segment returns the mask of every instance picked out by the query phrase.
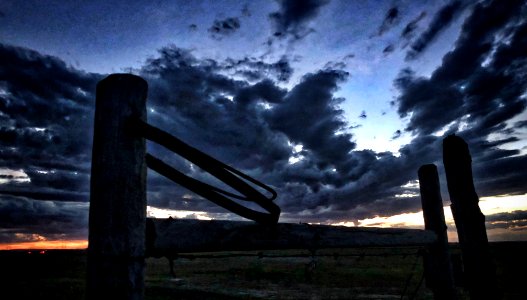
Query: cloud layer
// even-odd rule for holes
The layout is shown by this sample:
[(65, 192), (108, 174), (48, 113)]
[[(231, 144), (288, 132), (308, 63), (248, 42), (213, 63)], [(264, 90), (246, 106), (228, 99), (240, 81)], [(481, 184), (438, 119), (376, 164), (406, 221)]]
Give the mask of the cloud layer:
[[(163, 47), (136, 72), (149, 82), (148, 117), (150, 123), (171, 133), (195, 147), (274, 187), (279, 193), (278, 203), (283, 210), (282, 221), (323, 222), (339, 222), (418, 211), (420, 204), (416, 184), (417, 170), (422, 164), (437, 163), (442, 177), (441, 158), (442, 138), (454, 132), (468, 141), (473, 157), (476, 187), (480, 196), (527, 193), (524, 181), (527, 155), (523, 152), (505, 147), (520, 140), (519, 132), (526, 124), (517, 118), (525, 112), (527, 84), (527, 24), (524, 1), (486, 1), (473, 6), (451, 51), (445, 54), (440, 65), (427, 77), (418, 76), (411, 68), (402, 69), (393, 83), (399, 93), (393, 104), (401, 118), (407, 120), (405, 131), (414, 137), (398, 153), (358, 150), (341, 106), (346, 99), (337, 96), (342, 85), (352, 79), (348, 73), (327, 66), (322, 69), (299, 75), (297, 81), (289, 82), (295, 72), (287, 55), (271, 63), (254, 57), (219, 59), (199, 59), (189, 50), (173, 46)], [(28, 49), (0, 44), (0, 203), (1, 237), (4, 241), (28, 238), (32, 233), (56, 239), (64, 228), (74, 228), (67, 237), (82, 237), (86, 233), (95, 84), (106, 75), (86, 73), (65, 64), (62, 60)], [(148, 205), (165, 208), (225, 213), (222, 209), (192, 194), (153, 172), (148, 172)], [(271, 15), (276, 32), (299, 38), (327, 1), (280, 1), (279, 11)], [(442, 8), (434, 17), (428, 28), (411, 44), (409, 55), (416, 58), (465, 7), (460, 1), (454, 1)], [(215, 184), (220, 184), (199, 169), (156, 145), (148, 144), (149, 151), (192, 177)], [(222, 37), (233, 33), (239, 26), (234, 18), (215, 21), (210, 32)], [(379, 35), (399, 20), (399, 11), (395, 6), (387, 13)], [(523, 213), (495, 216), (493, 220), (525, 218)], [(407, 34), (414, 34), (420, 17), (413, 20)], [(395, 131), (393, 138), (399, 138), (403, 132)], [(356, 111), (356, 115), (366, 116), (366, 112)]]

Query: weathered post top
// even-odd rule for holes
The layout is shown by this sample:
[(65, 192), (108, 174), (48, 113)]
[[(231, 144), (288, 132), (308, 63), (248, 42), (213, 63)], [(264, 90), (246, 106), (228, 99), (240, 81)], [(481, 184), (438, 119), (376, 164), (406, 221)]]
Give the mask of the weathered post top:
[(142, 299), (144, 292), (144, 270), (146, 211), (146, 169), (145, 156), (146, 148), (145, 139), (133, 131), (133, 121), (138, 119), (146, 121), (146, 106), (147, 84), (142, 78), (129, 74), (111, 74), (97, 84), (90, 194), (89, 235), (87, 285), (87, 299), (94, 299)]
[(419, 184), (420, 186), (421, 201), (423, 209), (423, 213), (426, 229), (431, 230), (437, 233), (446, 231), (445, 219), (443, 209), (443, 204), (440, 192), (440, 186), (437, 168), (434, 164), (428, 164), (420, 167), (418, 171)]
[(475, 189), (473, 181), (472, 166), (471, 167), (472, 161), (468, 145), (461, 137), (454, 135), (448, 135), (443, 141), (443, 159), (445, 171), (447, 179), (447, 186), (451, 197), (462, 196), (458, 194), (462, 191), (466, 193), (472, 194), (463, 201), (471, 201), (471, 204), (476, 206), (479, 201)]

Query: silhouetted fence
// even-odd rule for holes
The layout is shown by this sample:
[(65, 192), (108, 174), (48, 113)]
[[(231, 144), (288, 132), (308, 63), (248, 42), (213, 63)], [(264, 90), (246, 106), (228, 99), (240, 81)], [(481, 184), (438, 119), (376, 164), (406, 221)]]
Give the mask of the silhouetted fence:
[[(87, 285), (87, 299), (142, 299), (144, 294), (144, 278), (145, 256), (174, 256), (181, 252), (197, 252), (280, 249), (307, 249), (386, 246), (417, 246), (426, 247), (424, 263), (427, 286), (432, 290), (436, 299), (455, 299), (455, 294), (442, 201), (439, 189), (439, 180), (435, 165), (424, 165), (418, 171), (425, 224), (425, 230), (386, 228), (367, 228), (278, 223), (280, 209), (273, 202), (277, 195), (273, 189), (195, 149), (167, 133), (146, 123), (147, 83), (140, 77), (128, 74), (112, 74), (97, 84), (91, 182)], [(170, 179), (221, 206), (255, 222), (179, 220), (181, 219), (146, 219), (146, 180), (147, 166)], [(455, 160), (456, 150), (448, 151), (450, 145), (445, 141), (445, 164), (458, 232), (463, 224), (460, 239), (465, 259), (467, 274), (477, 277), (475, 264), (489, 265), (483, 216), (470, 210), (477, 206), (477, 196), (473, 190), (470, 163), (459, 164), (462, 170), (452, 169), (447, 161)], [(240, 193), (234, 194), (194, 179), (174, 169), (146, 152), (145, 138), (153, 141), (180, 155), (215, 176)], [(252, 210), (231, 199), (254, 202), (267, 212)], [(476, 299), (479, 294), (475, 292), (470, 280), (471, 295)], [(491, 268), (485, 267), (484, 277), (492, 275)], [(467, 208), (463, 204), (468, 198), (472, 202)], [(271, 195), (264, 196), (254, 185)], [(462, 190), (471, 183), (472, 189)]]

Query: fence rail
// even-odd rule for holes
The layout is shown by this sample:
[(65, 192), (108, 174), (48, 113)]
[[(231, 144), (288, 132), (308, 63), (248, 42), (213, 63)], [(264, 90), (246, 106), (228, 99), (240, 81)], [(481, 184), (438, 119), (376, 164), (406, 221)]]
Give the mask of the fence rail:
[(175, 253), (229, 251), (271, 250), (294, 249), (308, 249), (366, 247), (417, 246), (425, 246), (433, 244), (437, 241), (437, 236), (433, 231), (416, 229), (351, 227), (285, 223), (280, 223), (272, 225), (241, 221), (227, 221), (213, 220), (209, 221), (177, 219), (158, 219), (148, 218), (147, 223), (147, 255), (156, 256), (167, 256)]

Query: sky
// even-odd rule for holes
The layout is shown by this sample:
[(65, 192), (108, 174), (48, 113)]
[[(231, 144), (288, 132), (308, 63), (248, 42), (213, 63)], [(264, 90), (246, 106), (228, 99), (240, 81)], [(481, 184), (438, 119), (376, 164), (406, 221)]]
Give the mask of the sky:
[[(189, 144), (273, 187), (279, 193), (276, 202), (282, 210), (279, 222), (303, 222), (352, 226), (423, 227), (417, 172), (420, 165), (434, 163), (438, 168), (450, 239), (456, 238), (442, 161), (442, 139), (453, 133), (467, 141), (472, 157), (475, 184), (491, 241), (527, 240), (527, 56), (527, 3), (523, 1), (413, 1), (407, 0), (349, 1), (345, 0), (209, 1), (20, 1), (0, 1), (0, 247), (85, 247), (88, 233), (89, 187), (96, 82), (113, 73), (131, 73), (143, 77), (149, 84), (147, 107), (149, 123), (173, 134)], [(149, 216), (209, 219), (241, 219), (149, 170), (147, 199)], [(147, 143), (148, 151), (194, 178), (221, 185), (197, 167), (154, 144)]]

